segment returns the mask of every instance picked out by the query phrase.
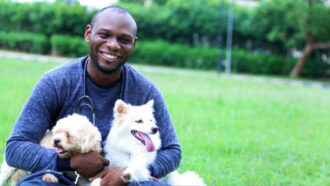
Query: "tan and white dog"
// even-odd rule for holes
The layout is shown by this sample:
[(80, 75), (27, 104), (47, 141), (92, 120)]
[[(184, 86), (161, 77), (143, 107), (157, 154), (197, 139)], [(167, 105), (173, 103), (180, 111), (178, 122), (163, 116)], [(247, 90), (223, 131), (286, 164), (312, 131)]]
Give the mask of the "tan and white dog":
[[(77, 114), (73, 114), (59, 120), (53, 128), (52, 131), (47, 131), (44, 136), (40, 143), (41, 146), (48, 148), (56, 148), (57, 155), (61, 158), (68, 158), (78, 153), (86, 153), (94, 151), (98, 152), (102, 152), (101, 143), (101, 135), (98, 129), (84, 116)], [(4, 161), (1, 168), (0, 179), (0, 186), (7, 185), (9, 178), (12, 178), (12, 185), (16, 185), (19, 181), (29, 174), (28, 172), (18, 169), (11, 167)], [(54, 182), (58, 182), (57, 178), (51, 174), (45, 174), (42, 178), (46, 181)]]
[[(128, 104), (121, 100), (117, 100), (114, 109), (114, 120), (112, 123), (112, 127), (106, 140), (104, 148), (105, 156), (110, 162), (109, 167), (128, 167), (124, 171), (121, 176), (124, 182), (131, 182), (133, 181), (138, 182), (150, 180), (150, 173), (147, 167), (153, 162), (157, 155), (157, 151), (161, 146), (161, 142), (159, 133), (153, 113), (154, 112), (153, 107), (154, 101), (152, 100), (143, 105), (135, 106)], [(196, 173), (189, 171), (184, 174), (179, 174), (176, 170), (165, 177), (161, 179), (171, 185), (206, 185), (203, 181)], [(101, 179), (98, 178), (91, 183), (91, 185), (100, 185)]]

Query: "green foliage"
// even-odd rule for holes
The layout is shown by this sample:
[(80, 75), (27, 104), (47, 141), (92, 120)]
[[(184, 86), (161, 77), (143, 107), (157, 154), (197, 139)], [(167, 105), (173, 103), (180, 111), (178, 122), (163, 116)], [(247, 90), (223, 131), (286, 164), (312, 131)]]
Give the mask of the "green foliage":
[(54, 3), (42, 2), (26, 3), (22, 3), (7, 1), (0, 1), (0, 31), (5, 31), (28, 32), (39, 33), (48, 36), (55, 34), (83, 35), (85, 27), (89, 22), (91, 18), (91, 13), (87, 12), (86, 8), (77, 4), (70, 4), (59, 1)]
[(0, 48), (7, 49), (18, 50), (26, 52), (39, 53), (48, 53), (50, 48), (47, 40), (45, 36), (40, 34), (28, 33), (22, 32), (24, 33), (8, 32), (0, 32)]
[[(318, 41), (324, 41), (329, 40), (330, 24), (329, 8), (319, 1), (313, 0), (313, 4), (312, 9), (308, 8), (307, 1), (303, 0), (267, 0), (254, 10), (247, 10), (246, 8), (235, 6), (234, 13), (234, 27), (233, 46), (241, 48), (242, 47), (250, 51), (262, 49), (277, 54), (287, 54), (287, 49), (293, 47), (301, 49), (305, 42), (305, 36), (304, 31), (306, 18), (310, 16), (312, 26), (308, 27)], [(157, 0), (152, 6), (148, 8), (142, 5), (143, 1), (139, 3), (132, 1), (122, 0), (119, 4), (131, 11), (137, 22), (139, 27), (139, 31), (138, 36), (143, 40), (161, 39), (171, 42), (192, 45), (196, 45), (217, 46), (217, 42), (219, 27), (222, 28), (223, 38), (226, 38), (227, 26), (228, 1), (224, 1), (210, 0)], [(86, 26), (90, 21), (91, 17), (97, 12), (93, 11), (88, 11), (86, 7), (81, 6), (78, 2), (66, 0), (58, 0), (53, 3), (44, 2), (24, 3), (20, 3), (8, 1), (0, 1), (0, 31), (8, 31), (40, 33), (49, 36), (56, 34), (62, 34), (74, 36), (82, 36)]]
[[(311, 32), (316, 41), (323, 42), (330, 40), (330, 8), (325, 6), (325, 4), (315, 0), (311, 0), (314, 5), (309, 6), (307, 0), (269, 0), (259, 6), (254, 10), (250, 24), (253, 25), (249, 30), (249, 31), (257, 41), (260, 47), (264, 42), (268, 44), (263, 48), (268, 49), (275, 53), (284, 54), (289, 49), (293, 47), (300, 49), (302, 49), (306, 42), (305, 33)], [(264, 35), (264, 38), (259, 36)]]
[(209, 48), (207, 49), (200, 46), (198, 47), (191, 47), (183, 45), (175, 44), (170, 44), (166, 42), (161, 40), (151, 41), (138, 42), (135, 50), (132, 56), (131, 61), (156, 65), (171, 66), (181, 67), (185, 68), (204, 69), (214, 69), (217, 56), (217, 48)]
[[(217, 66), (218, 48), (207, 48), (200, 46), (190, 47), (185, 45), (173, 44), (160, 40), (155, 41), (148, 41), (138, 42), (131, 58), (131, 62), (138, 63), (149, 64), (154, 65), (171, 66), (183, 68), (198, 69), (211, 70), (215, 70)], [(239, 73), (264, 74), (283, 75), (287, 75), (298, 59), (289, 58), (276, 55), (266, 55), (262, 53), (250, 53), (241, 49), (232, 49), (232, 71)], [(324, 62), (315, 60), (309, 60), (304, 70), (305, 75), (313, 78), (322, 76), (326, 74), (327, 69), (330, 69), (330, 65)], [(226, 56), (224, 50), (222, 56)]]
[(315, 3), (311, 6), (313, 7), (308, 11), (311, 22), (311, 25), (306, 29), (310, 29), (310, 31), (315, 39), (319, 42), (323, 42), (330, 41), (330, 16), (330, 8), (326, 6), (324, 6), (324, 3)]
[(132, 3), (142, 5), (144, 4), (144, 0), (120, 0), (120, 2), (125, 3)]
[(320, 60), (316, 60), (311, 59), (307, 60), (305, 66), (304, 65), (303, 75), (307, 77), (314, 78), (322, 77), (323, 75), (324, 77), (327, 72), (329, 75), (330, 64), (328, 63), (326, 63)]
[[(201, 46), (190, 47), (185, 45), (171, 44), (161, 40), (151, 41), (138, 42), (135, 50), (130, 61), (144, 63), (155, 65), (172, 66), (184, 68), (215, 70), (217, 64), (218, 48), (205, 48)], [(279, 70), (278, 68), (283, 67), (283, 61), (285, 61), (282, 57), (278, 56), (268, 57), (262, 54), (250, 54), (243, 50), (234, 49), (232, 53), (233, 71), (237, 72), (254, 73), (259, 74), (257, 73), (283, 74), (288, 73), (289, 69)]]
[(219, 3), (206, 3), (206, 1), (199, 0), (189, 1), (183, 0), (185, 1), (168, 1), (163, 7), (156, 4), (148, 8), (132, 3), (123, 3), (119, 4), (129, 9), (136, 20), (139, 27), (139, 32), (138, 34), (139, 38), (148, 39), (155, 39), (160, 38), (172, 42), (194, 45), (198, 45), (206, 43), (209, 45), (217, 45), (217, 39), (221, 9), (225, 10), (225, 6), (220, 8)]
[[(131, 62), (145, 64), (195, 69), (215, 70), (217, 66), (217, 59), (219, 50), (216, 48), (206, 48), (202, 46), (196, 46), (192, 47), (187, 45), (175, 44), (169, 43), (163, 40), (156, 40), (154, 41), (139, 41), (130, 59)], [(21, 51), (39, 53), (48, 53), (50, 50), (53, 55), (76, 57), (84, 56), (88, 54), (88, 45), (82, 37), (74, 37), (66, 35), (53, 35), (50, 40), (47, 40), (45, 36), (39, 34), (25, 33), (11, 33), (0, 32), (0, 48), (19, 50)], [(296, 61), (297, 60), (291, 58), (287, 58), (275, 55), (267, 55), (260, 53), (250, 53), (241, 49), (232, 49), (232, 71), (239, 73), (265, 74), (284, 75), (288, 74)], [(319, 60), (309, 60), (303, 72), (306, 76), (314, 78), (322, 76), (326, 74), (327, 69), (330, 69), (330, 65)], [(226, 56), (224, 50), (222, 56)]]
[(293, 66), (296, 61), (295, 59), (289, 58), (285, 58), (281, 56), (273, 55), (268, 56), (260, 53), (258, 54), (250, 54), (243, 50), (237, 49), (236, 49), (232, 51), (232, 71), (242, 73), (265, 74), (284, 75), (288, 74), (290, 70)]
[(72, 37), (65, 35), (53, 35), (51, 38), (52, 53), (55, 55), (69, 56), (74, 57), (83, 56), (88, 54), (88, 44), (80, 37)]

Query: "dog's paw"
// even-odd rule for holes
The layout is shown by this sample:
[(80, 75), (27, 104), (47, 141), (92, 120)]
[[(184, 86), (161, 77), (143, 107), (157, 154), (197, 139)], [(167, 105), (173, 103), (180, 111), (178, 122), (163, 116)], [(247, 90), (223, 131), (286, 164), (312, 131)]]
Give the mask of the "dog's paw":
[(133, 173), (130, 171), (126, 169), (123, 173), (122, 172), (121, 178), (125, 183), (130, 182), (131, 182), (133, 177)]
[(58, 178), (52, 174), (44, 174), (42, 177), (43, 180), (48, 182), (57, 183), (58, 183)]

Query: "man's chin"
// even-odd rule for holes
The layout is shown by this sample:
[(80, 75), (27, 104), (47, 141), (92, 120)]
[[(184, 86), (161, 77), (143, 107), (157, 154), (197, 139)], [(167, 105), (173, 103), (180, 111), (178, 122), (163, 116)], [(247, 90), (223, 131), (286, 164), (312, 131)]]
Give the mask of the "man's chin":
[(117, 65), (113, 67), (104, 66), (98, 65), (97, 67), (99, 71), (100, 71), (105, 74), (112, 74), (116, 72), (121, 69), (122, 65)]
[(125, 63), (119, 62), (121, 61), (116, 62), (106, 61), (104, 59), (100, 59), (92, 57), (91, 57), (93, 62), (92, 63), (95, 67), (96, 65), (97, 70), (104, 74), (111, 75), (109, 74), (113, 74), (119, 71), (123, 65)]

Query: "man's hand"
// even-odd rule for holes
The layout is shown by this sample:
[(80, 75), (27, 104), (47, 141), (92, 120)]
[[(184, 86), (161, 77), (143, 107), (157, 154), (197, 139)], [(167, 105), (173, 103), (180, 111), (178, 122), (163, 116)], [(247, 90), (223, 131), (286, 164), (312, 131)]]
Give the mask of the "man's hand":
[(97, 178), (102, 178), (101, 185), (102, 186), (124, 186), (126, 185), (122, 179), (121, 178), (122, 172), (127, 168), (119, 167), (113, 167), (115, 168), (106, 169), (101, 172), (88, 180), (91, 181), (92, 181)]
[(108, 166), (110, 162), (99, 154), (98, 152), (89, 152), (91, 153), (82, 154), (78, 154), (70, 158), (70, 167), (75, 170), (82, 176), (86, 178), (89, 178), (95, 175), (104, 169), (104, 167)]

